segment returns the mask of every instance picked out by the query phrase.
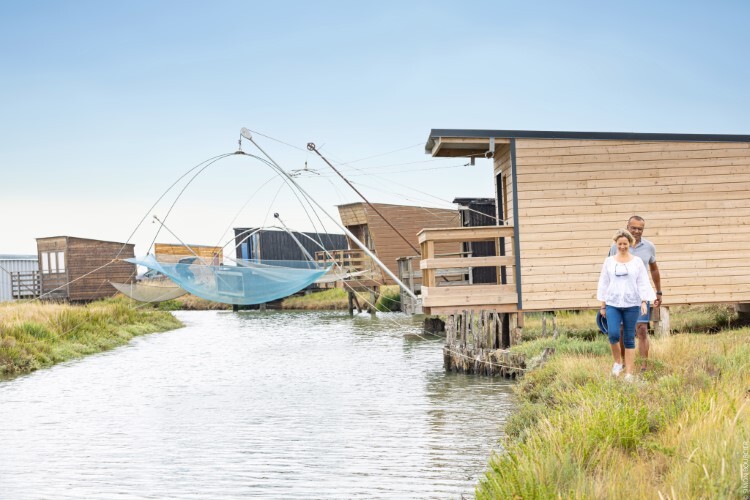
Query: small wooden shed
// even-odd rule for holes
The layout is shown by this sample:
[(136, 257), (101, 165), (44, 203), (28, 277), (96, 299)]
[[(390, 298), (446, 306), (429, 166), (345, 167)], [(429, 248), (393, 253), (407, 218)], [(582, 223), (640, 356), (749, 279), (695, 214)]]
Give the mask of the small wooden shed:
[(154, 248), (154, 253), (157, 260), (163, 262), (176, 263), (185, 258), (198, 257), (208, 264), (213, 265), (219, 265), (223, 263), (223, 248), (218, 246), (173, 244), (163, 243), (155, 243)]
[[(454, 210), (424, 207), (373, 203), (370, 207), (367, 203), (359, 202), (338, 206), (340, 217), (344, 226), (372, 251), (394, 274), (398, 275), (397, 260), (402, 257), (420, 256), (417, 232), (426, 227), (437, 228), (460, 227), (459, 211)], [(443, 255), (457, 255), (460, 251), (460, 245), (450, 244), (448, 245), (439, 245), (437, 251)], [(393, 280), (383, 272), (375, 279), (386, 284), (394, 284)], [(390, 227), (386, 220), (398, 230), (398, 233)], [(354, 249), (359, 248), (350, 242), (350, 248)], [(417, 258), (415, 265), (418, 270), (419, 266)]]
[[(636, 214), (646, 219), (645, 238), (655, 243), (665, 305), (750, 302), (750, 135), (674, 134), (434, 129), (426, 142), (426, 152), (436, 157), (491, 157), (495, 168), (486, 177), (495, 187), (498, 220), (506, 220), (508, 225), (484, 234), (492, 238), (506, 236), (505, 249), (512, 260), (505, 262), (510, 270), (506, 281), (482, 292), (480, 300), (468, 295), (442, 299), (448, 310), (477, 306), (509, 312), (596, 308), (596, 289), (601, 265), (607, 254), (614, 231), (625, 226), (629, 216)], [(423, 244), (445, 241), (448, 236), (426, 232), (421, 237)], [(431, 301), (425, 297), (427, 311)]]
[(134, 245), (122, 243), (67, 236), (37, 238), (38, 259), (41, 282), (42, 298), (76, 301), (88, 301), (113, 296), (118, 292), (110, 285), (110, 281), (121, 283), (131, 283), (136, 275), (136, 266), (121, 259), (134, 258)]
[(236, 258), (246, 260), (260, 259), (281, 261), (308, 260), (300, 247), (300, 245), (306, 250), (309, 255), (314, 257), (317, 252), (322, 251), (321, 246), (330, 251), (347, 249), (347, 238), (342, 234), (302, 232), (291, 231), (294, 237), (287, 232), (280, 230), (263, 229), (256, 232), (256, 228), (234, 228), (235, 236)]

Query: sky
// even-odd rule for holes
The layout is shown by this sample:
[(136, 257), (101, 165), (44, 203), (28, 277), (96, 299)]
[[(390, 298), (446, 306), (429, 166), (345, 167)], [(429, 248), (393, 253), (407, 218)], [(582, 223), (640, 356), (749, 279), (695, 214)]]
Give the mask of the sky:
[[(341, 232), (322, 212), (338, 217), (335, 206), (361, 199), (305, 146), (311, 141), (373, 202), (452, 208), (454, 197), (493, 197), (492, 168), (488, 159), (467, 167), (465, 159), (432, 159), (423, 149), (432, 128), (750, 134), (749, 4), (745, 2), (628, 2), (384, 1), (378, 2), (130, 1), (126, 2), (1, 0), (0, 10), (0, 254), (36, 254), (36, 238), (63, 235), (136, 243), (136, 256), (145, 254), (153, 241), (221, 245), (231, 240), (231, 227), (273, 226), (275, 211), (291, 229)], [(294, 179), (321, 205), (316, 217), (267, 165), (249, 156), (232, 156), (215, 161), (186, 186), (189, 176), (168, 190), (184, 174), (209, 159), (237, 150), (240, 128), (251, 129), (259, 145), (286, 171), (305, 170)], [(244, 152), (261, 155), (252, 144), (244, 142)]]

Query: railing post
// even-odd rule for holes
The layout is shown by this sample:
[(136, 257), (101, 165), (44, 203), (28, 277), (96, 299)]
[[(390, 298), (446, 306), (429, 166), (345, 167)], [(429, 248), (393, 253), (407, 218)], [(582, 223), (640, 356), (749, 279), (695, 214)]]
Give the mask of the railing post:
[[(421, 244), (422, 255), (422, 259), (430, 259), (434, 258), (434, 241), (428, 240)], [(432, 287), (436, 287), (435, 271), (431, 269), (423, 269), (423, 286)]]

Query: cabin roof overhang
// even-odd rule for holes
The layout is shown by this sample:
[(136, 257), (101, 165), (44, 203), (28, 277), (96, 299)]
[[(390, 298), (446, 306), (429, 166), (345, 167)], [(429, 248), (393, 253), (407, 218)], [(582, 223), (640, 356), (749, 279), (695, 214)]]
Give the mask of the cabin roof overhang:
[(561, 139), (584, 140), (614, 140), (686, 142), (750, 142), (750, 135), (712, 134), (680, 134), (658, 133), (604, 132), (541, 131), (503, 130), (451, 129), (432, 129), (425, 145), (425, 152), (435, 157), (462, 157), (483, 156), (490, 148), (493, 141), (495, 145), (509, 143), (511, 139)]

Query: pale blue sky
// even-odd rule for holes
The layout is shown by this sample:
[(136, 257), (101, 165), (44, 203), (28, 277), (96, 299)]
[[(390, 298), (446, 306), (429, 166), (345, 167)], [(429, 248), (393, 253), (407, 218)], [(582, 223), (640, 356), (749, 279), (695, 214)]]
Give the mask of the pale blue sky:
[[(466, 128), (750, 134), (750, 67), (748, 63), (750, 7), (744, 2), (622, 2), (603, 7), (603, 2), (352, 2), (2, 1), (0, 20), (0, 103), (0, 253), (35, 253), (35, 237), (67, 235), (124, 241), (155, 199), (186, 170), (209, 157), (235, 150), (239, 129), (244, 126), (303, 148), (313, 140), (334, 160), (346, 162), (397, 150), (401, 151), (354, 163), (363, 173), (344, 167), (372, 201), (449, 207), (454, 196), (492, 196), (491, 166), (486, 160), (465, 168), (460, 160), (431, 160), (422, 150), (431, 128)], [(182, 238), (192, 243), (215, 244), (252, 192), (272, 175), (264, 166), (235, 158), (214, 165), (188, 189), (167, 224)], [(235, 226), (262, 225), (269, 211), (279, 211), (290, 226), (310, 230), (292, 196), (274, 181), (243, 210)], [(335, 179), (305, 176), (301, 181), (326, 207), (359, 199)], [(324, 167), (307, 153), (259, 137), (264, 147), (287, 169)], [(150, 224), (135, 236), (136, 253), (144, 253), (154, 234)], [(389, 182), (388, 178), (416, 187), (430, 196)], [(359, 174), (398, 172), (383, 179)], [(167, 211), (163, 206), (153, 211), (162, 217)]]

